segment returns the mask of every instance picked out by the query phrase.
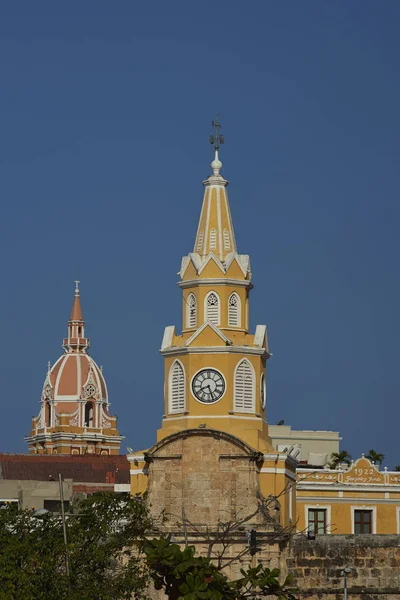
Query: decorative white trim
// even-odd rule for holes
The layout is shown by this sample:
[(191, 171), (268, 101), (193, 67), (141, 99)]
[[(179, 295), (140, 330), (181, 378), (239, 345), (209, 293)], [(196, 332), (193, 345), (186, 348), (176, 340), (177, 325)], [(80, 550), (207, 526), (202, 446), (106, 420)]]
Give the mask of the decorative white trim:
[(309, 509), (314, 510), (326, 510), (326, 534), (331, 534), (331, 506), (328, 504), (321, 505), (317, 503), (318, 504), (310, 504), (304, 505), (305, 515), (306, 530), (308, 531), (309, 527), (309, 518), (308, 513)]
[[(210, 290), (206, 295), (204, 299), (204, 321), (214, 325), (219, 328), (221, 321), (221, 300), (219, 295), (216, 291), (212, 290)], [(209, 318), (208, 304), (208, 300), (211, 295), (215, 296), (217, 300), (216, 309), (217, 307), (217, 322), (213, 324)]]
[[(242, 315), (241, 300), (239, 295), (234, 291), (229, 295), (228, 300), (228, 326), (232, 327), (236, 327), (240, 328), (241, 327), (242, 319)], [(231, 317), (230, 302), (233, 297), (236, 299), (236, 325), (231, 322)]]
[(264, 338), (266, 342), (265, 346), (267, 350), (268, 347), (267, 340), (267, 335), (266, 331), (267, 327), (266, 325), (257, 325), (256, 328), (254, 338), (254, 345), (260, 348), (264, 347)]
[(192, 419), (202, 420), (207, 419), (239, 419), (259, 421), (262, 417), (252, 417), (236, 415), (202, 415), (198, 416), (192, 415), (185, 415), (187, 416), (175, 417), (163, 417), (163, 420), (167, 420), (169, 421), (173, 420)]
[(260, 468), (260, 473), (278, 474), (282, 474), (286, 475), (290, 480), (296, 481), (296, 478), (294, 473), (289, 470), (285, 468), (264, 467)]
[[(197, 307), (197, 299), (194, 293), (190, 292), (188, 296), (185, 301), (186, 305), (186, 326), (188, 329), (192, 329), (197, 327), (197, 318), (198, 314)], [(194, 317), (192, 320), (191, 310), (192, 308), (191, 303), (193, 299), (194, 301)], [(191, 320), (195, 321), (192, 325)]]
[[(297, 495), (297, 503), (302, 503), (306, 501), (320, 501), (340, 504), (343, 503), (347, 504), (350, 502), (360, 502), (360, 496), (346, 497), (340, 496), (336, 497), (322, 496), (305, 496)], [(363, 496), (362, 501), (365, 505), (370, 504), (381, 504), (385, 505), (390, 504), (399, 504), (400, 500), (400, 497), (396, 498), (387, 499), (381, 498), (364, 498)]]
[(217, 212), (218, 228), (219, 254), (219, 258), (222, 262), (224, 253), (223, 249), (222, 236), (221, 212), (220, 196), (221, 188), (219, 187), (216, 192), (217, 204)]
[[(186, 406), (186, 375), (184, 365), (178, 359), (174, 359), (176, 360), (171, 364), (169, 371), (168, 378), (168, 414), (177, 414), (185, 412)], [(183, 378), (183, 405), (181, 405), (182, 398), (178, 397), (177, 401), (178, 403), (178, 407), (174, 409), (172, 406), (172, 387), (175, 368), (178, 364), (181, 370), (181, 375)]]
[[(233, 382), (234, 380), (233, 401), (233, 409), (235, 412), (254, 413), (256, 405), (256, 382), (255, 371), (251, 361), (248, 360), (248, 358), (242, 358), (237, 364), (234, 371), (234, 375)], [(246, 364), (250, 367), (251, 373), (251, 394), (252, 398), (251, 400), (252, 404), (251, 408), (245, 407), (243, 404), (243, 407), (237, 407), (236, 397), (237, 387), (238, 387), (237, 376), (238, 370), (241, 366)], [(243, 385), (245, 384), (243, 380)]]
[(161, 347), (161, 351), (162, 351), (170, 347), (171, 347), (173, 339), (175, 335), (175, 326), (171, 325), (173, 326), (169, 326), (165, 327), (162, 343)]
[[(350, 506), (351, 514), (351, 533), (355, 535), (355, 510), (361, 510), (365, 509), (371, 511), (372, 511), (372, 534), (376, 534), (376, 506), (366, 505), (366, 503), (357, 505), (352, 505)], [(364, 503), (364, 498), (363, 501)]]
[[(207, 254), (207, 247), (208, 235), (210, 215), (211, 206), (212, 198), (212, 193), (213, 187), (211, 187), (207, 190), (206, 188), (203, 203), (203, 205), (207, 197), (207, 208), (205, 228), (205, 233), (203, 250), (203, 254)], [(203, 214), (203, 206), (202, 208), (199, 225)], [(207, 193), (208, 190), (208, 195)]]
[(266, 386), (266, 375), (264, 371), (261, 373), (260, 380), (260, 402), (261, 408), (264, 412), (266, 408), (267, 389)]
[(223, 334), (218, 327), (213, 324), (213, 323), (209, 321), (205, 321), (193, 334), (190, 338), (186, 341), (185, 346), (186, 347), (190, 346), (197, 337), (208, 327), (209, 327), (227, 344), (231, 345), (232, 341)]
[(114, 491), (117, 492), (130, 492), (130, 484), (128, 483), (117, 483), (115, 484), (114, 485)]
[(219, 286), (223, 285), (240, 287), (244, 287), (249, 289), (253, 289), (253, 284), (248, 280), (240, 280), (228, 278), (208, 278), (206, 279), (198, 279), (182, 281), (178, 281), (178, 286), (183, 289), (201, 286)]
[[(82, 370), (81, 365), (80, 354), (76, 354), (76, 359), (77, 365), (76, 363), (77, 375), (77, 395), (80, 395), (82, 390)], [(90, 360), (89, 362), (89, 375), (90, 373)]]
[(131, 469), (130, 471), (130, 475), (139, 475), (143, 474), (144, 475), (148, 475), (148, 468), (144, 467), (143, 469)]
[(224, 274), (226, 271), (224, 266), (217, 256), (215, 254), (212, 250), (209, 253), (204, 259), (201, 265), (197, 271), (198, 275), (202, 275), (201, 274), (210, 261), (213, 260), (216, 265), (221, 271)]
[(213, 346), (201, 347), (197, 346), (193, 347), (179, 346), (175, 346), (164, 350), (162, 349), (159, 351), (165, 356), (177, 356), (185, 354), (218, 354), (227, 352), (228, 353), (245, 355), (255, 355), (267, 358), (273, 356), (264, 349), (253, 348), (249, 346), (236, 346), (230, 345), (228, 346)]
[(400, 534), (400, 506), (399, 506), (397, 507), (396, 508), (396, 514), (397, 530), (397, 534)]
[(225, 207), (229, 225), (231, 232), (232, 248), (236, 253), (236, 243), (233, 226), (231, 213), (229, 204), (228, 199), (228, 194), (225, 186), (224, 185), (223, 195), (224, 193)]
[(138, 461), (136, 462), (144, 461), (145, 459), (144, 454), (131, 454), (126, 456), (129, 462), (131, 462)]

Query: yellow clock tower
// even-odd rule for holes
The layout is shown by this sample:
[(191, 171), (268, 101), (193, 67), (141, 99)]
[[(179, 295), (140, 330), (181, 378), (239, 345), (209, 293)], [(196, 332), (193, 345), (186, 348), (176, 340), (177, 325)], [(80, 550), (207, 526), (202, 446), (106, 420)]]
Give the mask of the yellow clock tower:
[(219, 146), (223, 139), (219, 132), (220, 124), (215, 121), (215, 135), (211, 139), (215, 149), (215, 158), (211, 164), (212, 174), (203, 183), (205, 191), (193, 252), (182, 258), (179, 286), (182, 290), (182, 335), (177, 335), (174, 326), (166, 326), (161, 351), (165, 359), (165, 407), (162, 426), (158, 433), (158, 440), (183, 429), (202, 427), (209, 427), (236, 435), (255, 449), (263, 452), (271, 448), (265, 416), (266, 400), (266, 362), (269, 358), (266, 325), (257, 325), (255, 333), (249, 333), (249, 294), (252, 288), (249, 255), (238, 254), (227, 192), (228, 181), (221, 175), (222, 164), (219, 158)]
[[(256, 493), (265, 498), (272, 495), (277, 498), (282, 494), (280, 520), (285, 525), (295, 521), (295, 495), (292, 491), (297, 463), (290, 455), (274, 450), (269, 437), (266, 416), (266, 364), (269, 356), (266, 325), (257, 325), (254, 333), (249, 333), (249, 295), (252, 287), (249, 255), (238, 254), (227, 192), (228, 181), (221, 174), (222, 163), (219, 159), (219, 145), (224, 142), (220, 132), (220, 124), (215, 121), (215, 135), (210, 138), (216, 156), (211, 164), (212, 173), (203, 183), (205, 190), (193, 251), (182, 259), (179, 285), (182, 291), (182, 333), (178, 334), (174, 325), (165, 328), (161, 349), (165, 364), (164, 389), (164, 413), (156, 444), (148, 450), (128, 456), (131, 466), (131, 493), (135, 494), (147, 490), (161, 510), (184, 500), (171, 500), (179, 487), (178, 478), (183, 478), (183, 487), (192, 486), (191, 479), (199, 468), (198, 478), (214, 494), (226, 475), (223, 466), (217, 466), (218, 477), (214, 481), (209, 460), (225, 461), (227, 456), (235, 460), (246, 455), (244, 470), (253, 473)], [(213, 450), (211, 445), (217, 441), (226, 447)], [(207, 511), (213, 502), (204, 499), (204, 505)], [(243, 493), (245, 497), (250, 493), (246, 483)], [(193, 494), (190, 503), (193, 509)]]

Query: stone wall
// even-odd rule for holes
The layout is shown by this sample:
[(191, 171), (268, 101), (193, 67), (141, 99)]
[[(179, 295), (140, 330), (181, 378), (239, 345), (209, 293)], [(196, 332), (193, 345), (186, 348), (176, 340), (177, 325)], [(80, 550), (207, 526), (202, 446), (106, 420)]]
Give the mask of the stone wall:
[(296, 536), (281, 557), (281, 567), (283, 571), (294, 573), (296, 580), (296, 584), (299, 588), (298, 597), (314, 600), (343, 600), (343, 581), (342, 570), (347, 565), (352, 569), (348, 577), (348, 595), (350, 600), (400, 600), (400, 535), (326, 535), (310, 541), (304, 536)]

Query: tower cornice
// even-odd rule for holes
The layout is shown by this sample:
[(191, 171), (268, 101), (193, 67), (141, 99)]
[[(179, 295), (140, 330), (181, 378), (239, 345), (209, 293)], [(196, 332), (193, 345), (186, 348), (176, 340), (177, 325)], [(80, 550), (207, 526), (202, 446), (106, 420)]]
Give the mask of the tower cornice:
[(253, 284), (248, 280), (243, 280), (227, 278), (212, 278), (202, 279), (198, 278), (200, 279), (195, 279), (183, 281), (180, 281), (177, 283), (180, 288), (183, 289), (199, 286), (208, 286), (221, 285), (243, 287), (249, 290), (253, 289)]

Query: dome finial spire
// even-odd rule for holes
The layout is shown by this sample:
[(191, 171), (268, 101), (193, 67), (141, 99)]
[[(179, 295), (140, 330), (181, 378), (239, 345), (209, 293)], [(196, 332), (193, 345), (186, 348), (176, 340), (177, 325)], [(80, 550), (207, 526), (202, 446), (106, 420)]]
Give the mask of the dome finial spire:
[(211, 135), (209, 139), (210, 143), (214, 146), (215, 156), (214, 160), (211, 164), (213, 171), (214, 176), (220, 176), (220, 169), (222, 168), (222, 164), (219, 158), (218, 154), (219, 148), (224, 142), (224, 137), (218, 132), (222, 127), (218, 120), (218, 113), (216, 119), (212, 121), (212, 126), (215, 127), (215, 136)]
[(79, 296), (79, 286), (80, 282), (79, 280), (75, 280), (76, 287), (75, 288), (75, 295), (78, 296)]

